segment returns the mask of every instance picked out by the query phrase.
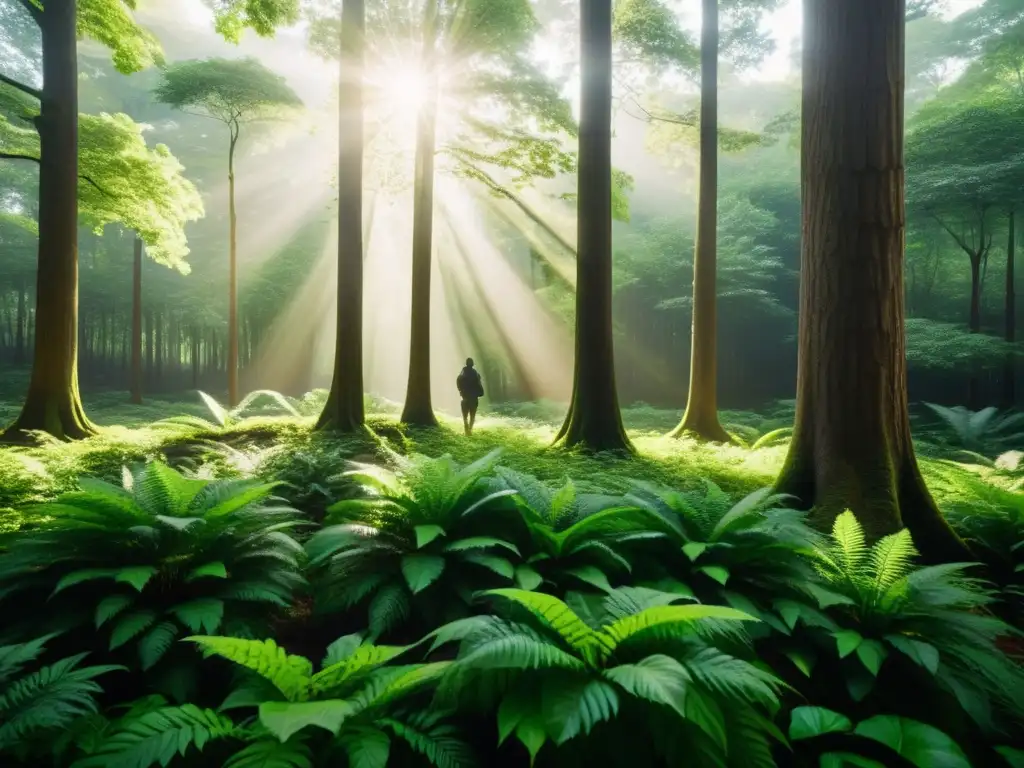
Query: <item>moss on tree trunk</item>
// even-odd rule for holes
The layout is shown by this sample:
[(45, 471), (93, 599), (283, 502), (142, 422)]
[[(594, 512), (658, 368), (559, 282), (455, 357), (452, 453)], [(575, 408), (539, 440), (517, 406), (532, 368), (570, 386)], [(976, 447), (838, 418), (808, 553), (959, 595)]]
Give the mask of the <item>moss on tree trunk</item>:
[(96, 428), (86, 416), (78, 388), (78, 250), (77, 245), (78, 117), (76, 28), (76, 2), (67, 0), (50, 4), (40, 18), (43, 58), (43, 84), (40, 115), (37, 120), (40, 141), (38, 265), (36, 295), (36, 326), (32, 372), (26, 400), (20, 415), (4, 434), (4, 440), (22, 440), (26, 431), (42, 430), (60, 439), (81, 439), (96, 433)]
[(365, 9), (363, 0), (345, 0), (342, 13), (341, 48), (341, 76), (339, 84), (339, 199), (336, 340), (333, 379), (327, 402), (316, 427), (350, 432), (361, 428), (365, 421), (363, 391), (362, 351), (363, 273), (363, 207), (362, 203), (363, 155), (363, 108), (362, 77), (364, 54)]
[(903, 294), (904, 182), (903, 144), (904, 0), (880, 0), (872, 3), (819, 2), (806, 4), (804, 16), (802, 163), (803, 229), (796, 425), (793, 438), (777, 489), (796, 496), (812, 509), (812, 522), (826, 529), (840, 511), (851, 508), (873, 538), (908, 527), (922, 553), (934, 560), (961, 559), (971, 556), (940, 514), (921, 477), (912, 446), (907, 400)]
[(567, 447), (581, 447), (591, 451), (632, 450), (623, 426), (617, 398), (613, 349), (612, 305), (612, 176), (611, 172), (612, 22), (612, 0), (581, 0), (581, 115), (579, 136), (577, 277), (574, 381), (569, 412), (555, 440)]

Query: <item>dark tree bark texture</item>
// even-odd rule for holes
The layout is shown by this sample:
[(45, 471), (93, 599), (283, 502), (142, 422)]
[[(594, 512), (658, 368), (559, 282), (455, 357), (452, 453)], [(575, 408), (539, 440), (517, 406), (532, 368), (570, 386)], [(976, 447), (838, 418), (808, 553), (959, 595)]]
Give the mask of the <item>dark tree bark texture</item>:
[(965, 559), (971, 555), (942, 517), (923, 482), (913, 451), (907, 401), (903, 295), (904, 195), (903, 120), (905, 0), (876, 0), (870, 3), (817, 0), (804, 6), (802, 169), (803, 220), (797, 409), (794, 437), (777, 486), (812, 508), (811, 521), (826, 530), (843, 509), (853, 510), (872, 539), (908, 527), (920, 551), (930, 560)]
[(623, 451), (632, 449), (622, 423), (616, 389), (613, 348), (612, 296), (611, 118), (612, 98), (612, 0), (581, 0), (581, 115), (579, 137), (577, 278), (574, 380), (569, 412), (555, 440), (568, 448), (579, 447), (592, 451)]
[(365, 422), (363, 390), (362, 355), (363, 270), (363, 208), (362, 201), (363, 159), (363, 108), (362, 77), (364, 61), (365, 0), (344, 0), (342, 15), (339, 97), (340, 110), (339, 143), (339, 198), (336, 344), (332, 385), (325, 408), (318, 421), (317, 428), (350, 431), (358, 430)]
[(60, 439), (81, 439), (97, 433), (85, 413), (78, 387), (78, 221), (77, 198), (78, 168), (78, 121), (76, 7), (75, 0), (53, 0), (39, 16), (43, 56), (43, 83), (40, 114), (37, 120), (40, 142), (38, 270), (37, 274), (36, 327), (32, 372), (26, 400), (19, 418), (4, 432), (4, 440), (23, 440), (27, 431), (42, 430)]
[(699, 188), (698, 217), (695, 246), (689, 391), (686, 409), (680, 423), (672, 433), (674, 437), (690, 435), (702, 440), (717, 442), (733, 442), (720, 423), (717, 411), (717, 315), (716, 274), (717, 270), (718, 102), (717, 78), (718, 74), (719, 20), (718, 0), (702, 0), (701, 79)]

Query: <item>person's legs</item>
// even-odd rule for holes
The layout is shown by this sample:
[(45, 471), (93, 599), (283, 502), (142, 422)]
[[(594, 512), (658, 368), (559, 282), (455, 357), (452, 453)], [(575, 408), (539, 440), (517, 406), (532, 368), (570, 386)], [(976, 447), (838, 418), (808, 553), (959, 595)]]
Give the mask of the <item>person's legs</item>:
[(469, 423), (468, 428), (469, 434), (471, 434), (475, 423), (475, 419), (478, 407), (478, 399), (473, 399), (470, 404), (469, 417)]
[(461, 409), (464, 425), (464, 431), (466, 435), (469, 435), (471, 430), (471, 425), (469, 419), (471, 411), (470, 403), (471, 402), (464, 398), (461, 401)]

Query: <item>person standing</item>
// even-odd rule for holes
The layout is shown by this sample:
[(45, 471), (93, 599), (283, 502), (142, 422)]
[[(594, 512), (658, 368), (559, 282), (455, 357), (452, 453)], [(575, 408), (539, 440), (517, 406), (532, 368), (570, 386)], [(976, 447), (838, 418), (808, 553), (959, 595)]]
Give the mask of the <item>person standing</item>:
[(465, 433), (468, 437), (472, 432), (479, 403), (479, 399), (484, 396), (484, 391), (481, 376), (474, 366), (473, 358), (467, 358), (465, 365), (457, 378), (456, 384), (461, 398), (461, 409)]

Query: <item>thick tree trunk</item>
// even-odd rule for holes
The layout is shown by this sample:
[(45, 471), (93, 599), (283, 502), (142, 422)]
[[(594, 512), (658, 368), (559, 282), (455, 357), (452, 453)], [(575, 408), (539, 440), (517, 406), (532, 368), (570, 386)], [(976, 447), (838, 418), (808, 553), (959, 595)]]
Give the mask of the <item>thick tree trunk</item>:
[(590, 451), (632, 450), (622, 423), (617, 397), (613, 349), (612, 296), (611, 119), (612, 91), (612, 0), (581, 0), (581, 115), (579, 137), (577, 278), (574, 382), (568, 415), (556, 438), (567, 447), (580, 447)]
[[(1016, 319), (1015, 290), (1015, 210), (1010, 210), (1009, 215), (1009, 227), (1007, 245), (1007, 257), (1005, 287), (1005, 340), (1012, 345), (1015, 341)], [(1012, 352), (1008, 352), (1004, 364), (1003, 387), (1003, 395), (1004, 407), (1013, 409), (1016, 399), (1015, 379), (1016, 375), (1016, 355)]]
[(365, 0), (345, 0), (342, 12), (341, 51), (341, 76), (339, 86), (339, 198), (336, 344), (332, 384), (325, 408), (318, 421), (317, 428), (353, 431), (365, 424), (362, 369), (363, 239), (362, 171), (363, 161), (363, 108), (362, 77), (364, 58)]
[(228, 346), (226, 363), (228, 376), (228, 406), (234, 408), (240, 401), (238, 379), (238, 328), (237, 305), (237, 221), (235, 203), (234, 157), (238, 134), (238, 126), (229, 126), (231, 133), (228, 168), (229, 220), (229, 271)]
[(418, 116), (414, 182), (414, 193), (410, 354), (406, 397), (401, 417), (403, 423), (420, 426), (436, 426), (437, 422), (432, 405), (431, 380), (430, 323), (433, 215), (434, 161), (436, 145), (437, 76), (434, 65), (434, 21), (428, 20), (423, 58), (429, 86)]
[(732, 442), (719, 422), (717, 410), (717, 310), (716, 281), (717, 261), (718, 105), (717, 76), (718, 72), (719, 24), (718, 0), (702, 0), (700, 143), (698, 217), (695, 248), (689, 394), (683, 417), (671, 436), (693, 435), (699, 439), (717, 442)]
[(143, 379), (142, 370), (142, 269), (143, 243), (137, 235), (134, 242), (131, 329), (131, 368), (130, 401), (136, 404), (142, 404)]
[(40, 114), (36, 121), (40, 138), (39, 206), (39, 239), (34, 357), (28, 393), (20, 416), (3, 435), (5, 439), (20, 440), (28, 430), (42, 430), (60, 439), (81, 439), (96, 433), (96, 429), (86, 416), (79, 392), (77, 363), (78, 343), (78, 263), (77, 240), (78, 122), (76, 24), (76, 2), (72, 0), (55, 0), (48, 4), (40, 22), (43, 57), (43, 84)]
[(907, 403), (903, 296), (904, 180), (903, 144), (904, 0), (877, 0), (871, 3), (807, 2), (804, 12), (802, 163), (803, 231), (796, 424), (789, 454), (778, 481), (778, 490), (793, 495), (812, 508), (811, 520), (825, 530), (842, 510), (851, 509), (873, 539), (907, 526), (921, 552), (932, 561), (971, 557), (943, 518), (922, 481), (913, 450)]

